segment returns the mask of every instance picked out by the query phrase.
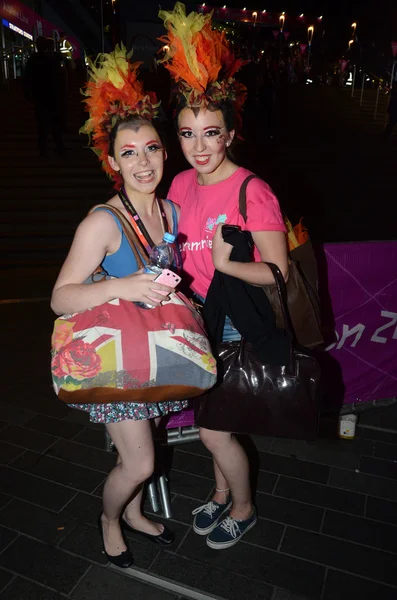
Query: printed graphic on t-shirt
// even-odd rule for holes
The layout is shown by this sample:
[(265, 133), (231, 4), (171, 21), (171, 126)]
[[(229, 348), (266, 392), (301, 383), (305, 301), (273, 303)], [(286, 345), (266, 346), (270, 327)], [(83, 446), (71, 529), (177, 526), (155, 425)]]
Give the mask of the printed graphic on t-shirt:
[(225, 214), (219, 214), (217, 218), (213, 218), (209, 217), (206, 224), (205, 229), (206, 232), (211, 232), (215, 229), (214, 228), (216, 225), (225, 223), (227, 219), (227, 215)]

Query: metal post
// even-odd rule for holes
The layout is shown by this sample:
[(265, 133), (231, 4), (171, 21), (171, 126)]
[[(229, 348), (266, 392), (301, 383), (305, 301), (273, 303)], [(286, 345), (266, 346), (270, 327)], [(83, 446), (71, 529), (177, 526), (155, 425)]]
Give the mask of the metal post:
[(102, 53), (104, 53), (104, 29), (103, 10), (103, 0), (100, 0), (100, 14), (101, 32), (101, 41)]
[(374, 120), (376, 120), (377, 116), (378, 105), (379, 101), (380, 87), (379, 83), (378, 85), (376, 99), (374, 115)]
[(361, 92), (360, 101), (360, 107), (362, 106), (363, 98), (364, 89), (365, 83), (365, 78), (366, 76), (364, 71), (363, 69), (362, 80)]
[(163, 511), (163, 516), (167, 519), (172, 518), (172, 514), (170, 497), (169, 492), (167, 479), (164, 474), (159, 477), (158, 482), (159, 487), (160, 495)]
[(148, 496), (152, 509), (153, 513), (159, 513), (160, 511), (160, 506), (157, 489), (156, 480), (154, 475), (150, 480), (148, 484), (147, 491), (148, 489)]
[(355, 88), (356, 74), (356, 65), (354, 65), (353, 76), (352, 87), (352, 91), (351, 96), (353, 99), (354, 95)]

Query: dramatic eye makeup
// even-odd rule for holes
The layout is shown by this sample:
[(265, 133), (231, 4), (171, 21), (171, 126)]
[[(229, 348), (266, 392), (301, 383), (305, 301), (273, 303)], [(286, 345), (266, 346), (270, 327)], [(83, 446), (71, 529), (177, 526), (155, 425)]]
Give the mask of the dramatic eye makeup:
[[(219, 136), (224, 128), (223, 127), (215, 126), (210, 126), (203, 129), (204, 136), (208, 138), (209, 137), (214, 137)], [(179, 135), (184, 138), (186, 139), (190, 139), (195, 136), (194, 132), (189, 128), (181, 128), (179, 131)]]
[[(129, 158), (133, 156), (137, 156), (138, 153), (134, 144), (126, 144), (121, 148), (120, 152), (120, 156)], [(146, 154), (151, 153), (155, 153), (158, 151), (163, 149), (161, 144), (156, 140), (151, 140), (145, 144), (144, 153)]]

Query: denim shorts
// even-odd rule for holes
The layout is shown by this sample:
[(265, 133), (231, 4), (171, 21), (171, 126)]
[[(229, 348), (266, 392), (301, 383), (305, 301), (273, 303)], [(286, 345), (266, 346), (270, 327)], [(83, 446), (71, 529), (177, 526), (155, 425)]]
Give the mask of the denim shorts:
[[(226, 315), (222, 339), (223, 342), (236, 341), (240, 340), (241, 336), (237, 330), (233, 325), (229, 317)], [(196, 294), (194, 295), (203, 305), (206, 299)]]

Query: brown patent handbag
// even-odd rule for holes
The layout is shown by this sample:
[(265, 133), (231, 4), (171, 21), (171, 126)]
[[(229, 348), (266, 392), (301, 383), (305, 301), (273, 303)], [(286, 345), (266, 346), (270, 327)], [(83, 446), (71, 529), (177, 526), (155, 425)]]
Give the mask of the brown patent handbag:
[(273, 272), (290, 348), (288, 365), (279, 365), (261, 364), (252, 351), (251, 345), (244, 340), (233, 342), (224, 342), (218, 345), (218, 383), (210, 392), (195, 401), (195, 420), (197, 425), (212, 430), (309, 440), (315, 439), (317, 435), (320, 397), (320, 366), (310, 350), (297, 346), (287, 303), (287, 295), (285, 282), (279, 269), (274, 263), (266, 263)]

